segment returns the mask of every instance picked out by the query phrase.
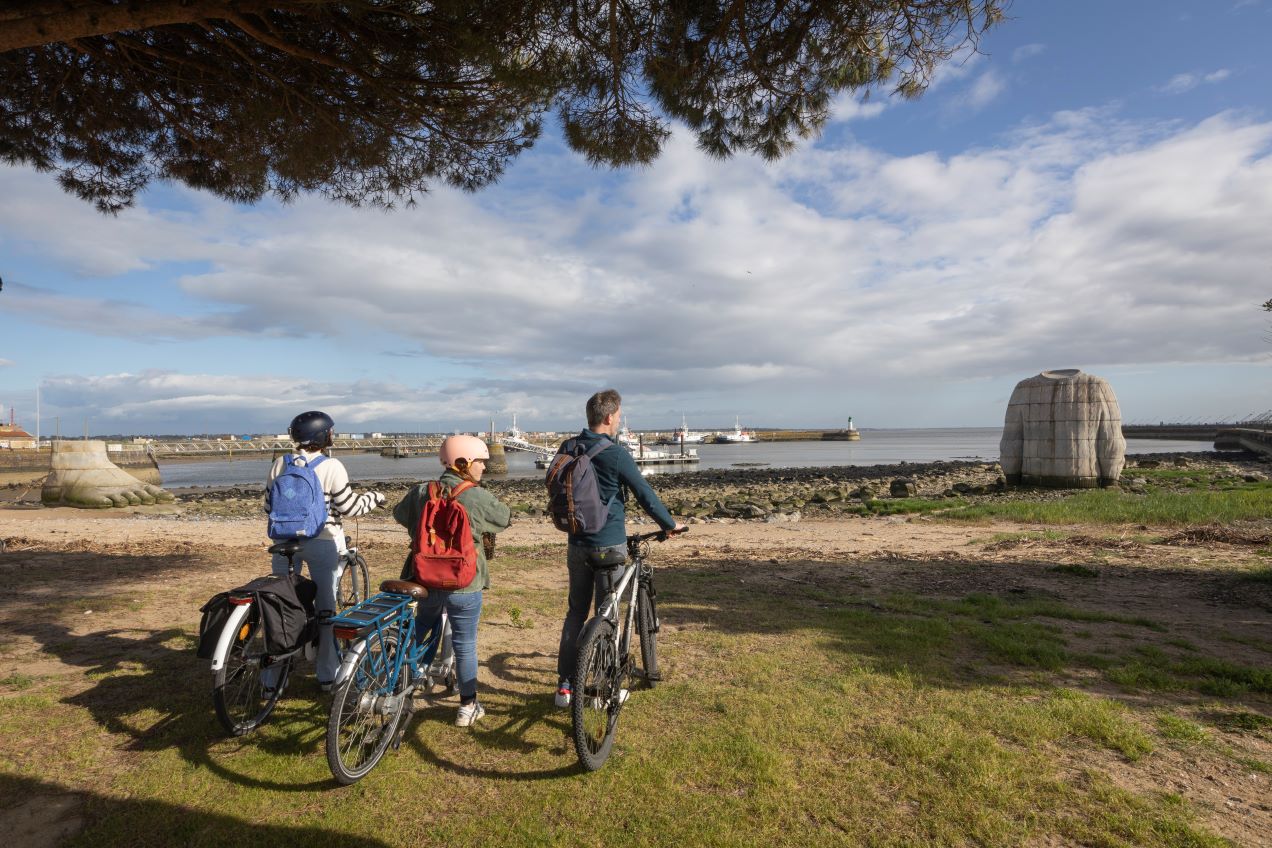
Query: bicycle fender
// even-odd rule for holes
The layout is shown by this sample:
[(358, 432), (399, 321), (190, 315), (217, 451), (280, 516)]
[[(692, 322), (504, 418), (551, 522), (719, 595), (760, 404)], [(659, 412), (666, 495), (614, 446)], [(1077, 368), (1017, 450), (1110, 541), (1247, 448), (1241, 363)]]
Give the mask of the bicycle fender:
[(211, 669), (214, 674), (222, 669), (229, 654), (230, 647), (234, 640), (234, 636), (238, 631), (251, 608), (250, 604), (236, 605), (226, 622), (220, 634), (212, 661)]
[(332, 685), (333, 690), (338, 689), (349, 677), (357, 666), (366, 650), (366, 639), (361, 639), (345, 653)]

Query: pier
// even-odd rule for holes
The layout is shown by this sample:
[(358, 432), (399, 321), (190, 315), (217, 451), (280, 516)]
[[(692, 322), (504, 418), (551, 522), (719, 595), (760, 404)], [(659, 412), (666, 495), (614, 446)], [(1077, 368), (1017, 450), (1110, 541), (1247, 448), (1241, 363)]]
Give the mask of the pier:
[(1272, 431), (1265, 429), (1243, 428), (1229, 428), (1218, 431), (1215, 438), (1215, 450), (1226, 451), (1244, 450), (1267, 457), (1272, 455)]

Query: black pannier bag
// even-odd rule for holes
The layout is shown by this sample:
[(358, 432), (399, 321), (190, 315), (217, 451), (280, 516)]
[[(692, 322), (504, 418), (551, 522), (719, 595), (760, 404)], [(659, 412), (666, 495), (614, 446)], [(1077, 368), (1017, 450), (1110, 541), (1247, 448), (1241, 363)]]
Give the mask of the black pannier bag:
[(213, 659), (221, 632), (232, 611), (228, 598), (229, 593), (221, 592), (211, 598), (201, 609), (202, 616), (199, 627), (198, 638), (197, 657), (201, 659)]
[(228, 599), (230, 595), (252, 595), (254, 611), (251, 620), (264, 622), (265, 652), (272, 654), (289, 653), (314, 638), (313, 621), (317, 587), (313, 580), (294, 574), (289, 576), (270, 575), (258, 578), (232, 591), (216, 595), (203, 607), (204, 617), (200, 627), (200, 642), (198, 652), (199, 658), (212, 658), (221, 631), (233, 608)]

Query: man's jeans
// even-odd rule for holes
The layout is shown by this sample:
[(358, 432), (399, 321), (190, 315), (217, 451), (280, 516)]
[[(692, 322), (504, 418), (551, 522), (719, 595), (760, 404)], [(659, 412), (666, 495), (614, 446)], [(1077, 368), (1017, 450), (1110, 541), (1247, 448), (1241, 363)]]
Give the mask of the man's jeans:
[(424, 664), (430, 663), (438, 647), (436, 642), (440, 632), (439, 626), (442, 609), (446, 609), (452, 630), (452, 641), (456, 662), (456, 670), (461, 701), (468, 701), (476, 697), (477, 685), (477, 633), (483, 595), (482, 591), (459, 593), (430, 589), (429, 596), (420, 602), (417, 613), (416, 631), (419, 636), (432, 640), (424, 657)]
[[(569, 578), (568, 610), (563, 625), (559, 647), (557, 668), (559, 680), (564, 681), (573, 679), (577, 662), (578, 638), (594, 602), (598, 608), (622, 573), (621, 566), (626, 560), (626, 548), (624, 544), (599, 549), (569, 544), (567, 559)], [(592, 563), (607, 561), (613, 564), (598, 567)]]

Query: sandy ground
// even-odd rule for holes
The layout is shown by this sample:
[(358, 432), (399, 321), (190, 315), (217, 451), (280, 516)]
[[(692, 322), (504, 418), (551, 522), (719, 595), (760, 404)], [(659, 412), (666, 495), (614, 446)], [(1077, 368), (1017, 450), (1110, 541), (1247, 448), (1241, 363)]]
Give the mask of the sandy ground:
[[(963, 597), (973, 592), (1043, 594), (1076, 606), (1168, 621), (1172, 637), (1189, 640), (1205, 653), (1263, 669), (1272, 663), (1272, 585), (1253, 590), (1233, 579), (1234, 571), (1262, 563), (1253, 546), (1202, 537), (1165, 544), (1146, 544), (1138, 527), (1108, 537), (1108, 529), (1070, 528), (1081, 534), (1062, 543), (997, 536), (1041, 529), (1009, 524), (964, 526), (914, 517), (849, 518), (790, 523), (737, 522), (696, 524), (688, 534), (656, 549), (659, 567), (710, 567), (721, 579), (754, 586), (757, 591), (799, 592), (804, 585), (849, 587), (864, 599), (906, 590), (928, 597)], [(5, 646), (0, 653), (0, 680), (14, 674), (65, 677), (70, 690), (94, 668), (94, 659), (48, 649), (53, 640), (99, 633), (107, 622), (91, 604), (131, 591), (180, 586), (188, 602), (258, 574), (265, 559), (261, 519), (201, 518), (175, 506), (103, 511), (0, 508), (0, 630)], [(1195, 804), (1205, 825), (1241, 845), (1272, 845), (1272, 788), (1268, 776), (1229, 758), (1164, 747), (1137, 764), (1108, 757), (1098, 767), (1135, 792), (1176, 792)], [(75, 805), (52, 797), (0, 810), (0, 828), (22, 835), (22, 845), (52, 845), (79, 827)], [(484, 631), (482, 653), (496, 654), (516, 644), (532, 678), (550, 687), (558, 621), (537, 621), (531, 630), (494, 627)], [(406, 532), (386, 517), (372, 517), (348, 528), (380, 577), (406, 548)], [(112, 626), (143, 634), (197, 623), (197, 602), (182, 607), (182, 621), (173, 621), (171, 608), (114, 609)], [(79, 587), (86, 598), (73, 625), (45, 633), (18, 624), (31, 610), (43, 608)], [(525, 520), (500, 535), (500, 546), (563, 545), (563, 536), (543, 520)], [(1264, 763), (1272, 763), (1272, 734), (1234, 734), (1222, 743)], [(1070, 562), (1098, 569), (1099, 580), (1060, 580), (1053, 566)], [(1133, 703), (1150, 697), (1110, 691), (1105, 683), (1076, 677), (1063, 682)], [(564, 568), (534, 572), (536, 587), (565, 592)], [(1272, 698), (1251, 695), (1242, 708), (1272, 717)], [(1153, 696), (1152, 708), (1197, 707), (1189, 698)], [(198, 574), (185, 567), (191, 557), (201, 562)], [(95, 572), (105, 580), (84, 581)]]

